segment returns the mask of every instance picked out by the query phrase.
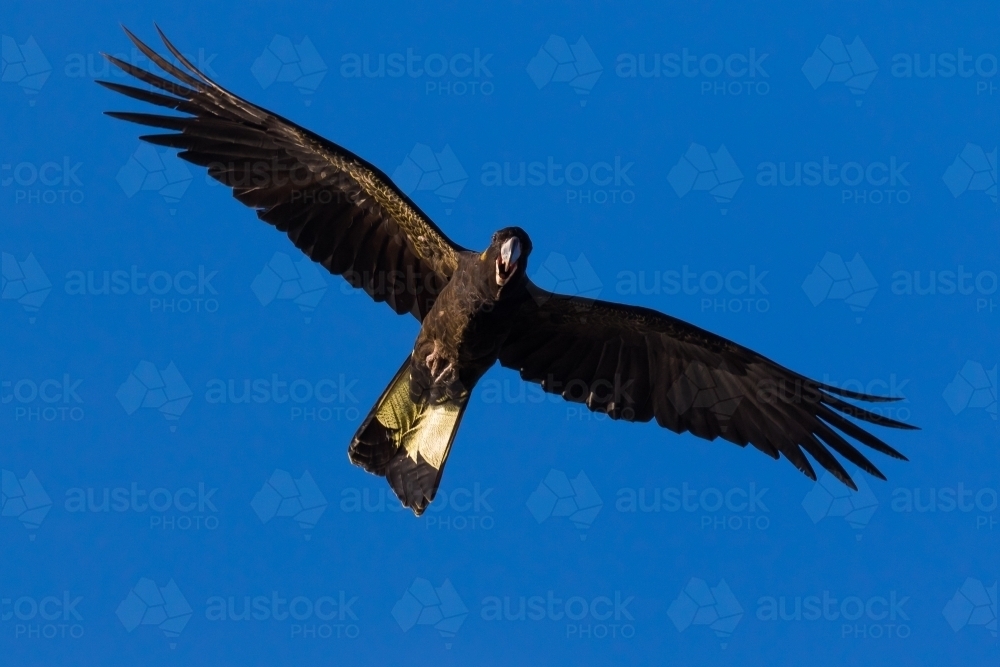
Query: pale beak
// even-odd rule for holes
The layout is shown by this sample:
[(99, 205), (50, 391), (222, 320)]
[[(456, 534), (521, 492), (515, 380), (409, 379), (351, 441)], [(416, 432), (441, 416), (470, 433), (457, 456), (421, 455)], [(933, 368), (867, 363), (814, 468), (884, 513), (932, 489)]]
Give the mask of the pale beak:
[(515, 236), (505, 241), (501, 248), (499, 256), (496, 263), (496, 281), (498, 285), (502, 286), (508, 281), (515, 271), (517, 267), (517, 262), (521, 253), (521, 247), (520, 242)]

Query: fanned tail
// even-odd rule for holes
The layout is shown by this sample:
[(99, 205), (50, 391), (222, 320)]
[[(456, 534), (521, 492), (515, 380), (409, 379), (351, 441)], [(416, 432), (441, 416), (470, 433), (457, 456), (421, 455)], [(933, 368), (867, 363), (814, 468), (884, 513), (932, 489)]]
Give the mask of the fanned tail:
[(410, 358), (408, 357), (359, 428), (350, 445), (348, 453), (351, 461), (371, 473), (385, 477), (403, 505), (412, 509), (415, 515), (420, 516), (435, 497), (444, 467), (468, 401), (468, 397), (461, 401), (431, 404), (424, 400), (414, 400), (410, 393)]

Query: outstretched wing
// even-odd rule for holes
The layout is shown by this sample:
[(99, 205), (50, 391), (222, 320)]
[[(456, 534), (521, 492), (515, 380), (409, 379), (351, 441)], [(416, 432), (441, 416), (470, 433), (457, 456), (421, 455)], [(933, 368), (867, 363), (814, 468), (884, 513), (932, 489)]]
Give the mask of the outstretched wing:
[(164, 92), (159, 93), (101, 80), (101, 85), (135, 99), (180, 111), (184, 116), (107, 111), (113, 117), (173, 132), (139, 137), (149, 143), (181, 149), (178, 157), (207, 168), (210, 176), (232, 188), (235, 198), (256, 210), (258, 217), (284, 232), (306, 255), (379, 301), (385, 301), (399, 314), (410, 312), (421, 321), (456, 268), (461, 247), (453, 243), (382, 171), (345, 149), (281, 117), (229, 93), (194, 67), (160, 32), (164, 44), (185, 69), (177, 67), (125, 30), (126, 34), (151, 61), (176, 80), (169, 80), (105, 54), (109, 61), (137, 79)]
[(881, 416), (845, 402), (841, 397), (874, 402), (898, 400), (856, 393), (815, 382), (729, 340), (650, 309), (555, 294), (529, 283), (530, 297), (520, 309), (513, 329), (499, 355), (502, 365), (519, 371), (524, 380), (540, 383), (547, 392), (560, 394), (567, 400), (586, 404), (589, 409), (626, 421), (647, 422), (654, 418), (660, 426), (711, 440), (719, 437), (742, 446), (750, 444), (777, 460), (782, 454), (813, 481), (817, 477), (804, 451), (851, 489), (858, 488), (831, 449), (873, 476), (885, 479), (881, 472), (839, 432), (889, 456), (905, 460), (904, 456), (848, 419), (843, 414), (878, 425), (909, 429), (916, 428)]

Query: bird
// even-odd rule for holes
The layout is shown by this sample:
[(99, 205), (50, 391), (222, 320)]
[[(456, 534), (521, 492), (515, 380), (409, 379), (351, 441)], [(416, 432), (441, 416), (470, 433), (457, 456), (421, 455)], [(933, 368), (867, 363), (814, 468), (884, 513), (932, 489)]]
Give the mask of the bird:
[(197, 69), (155, 26), (161, 40), (178, 65), (152, 49), (123, 26), (127, 37), (164, 73), (164, 77), (105, 53), (107, 60), (150, 89), (102, 80), (100, 85), (135, 100), (180, 112), (173, 114), (106, 111), (113, 118), (167, 131), (139, 137), (142, 141), (179, 150), (178, 158), (203, 167), (264, 221), (285, 234), (306, 256), (401, 315), (412, 314), (421, 324), (414, 346), (349, 443), (349, 460), (369, 472), (384, 477), (402, 504), (419, 517), (434, 499), (469, 399), (478, 381), (495, 363), (518, 372), (523, 380), (618, 421), (651, 422), (674, 432), (756, 448), (773, 459), (785, 458), (812, 481), (818, 479), (809, 457), (853, 491), (857, 486), (835, 453), (873, 477), (887, 478), (846, 436), (884, 455), (905, 461), (907, 457), (847, 417), (883, 427), (915, 429), (849, 401), (880, 403), (900, 398), (866, 394), (814, 381), (734, 342), (653, 309), (551, 292), (534, 284), (526, 274), (533, 244), (523, 228), (510, 227), (497, 231), (482, 252), (458, 246), (381, 170), (347, 149), (226, 90)]

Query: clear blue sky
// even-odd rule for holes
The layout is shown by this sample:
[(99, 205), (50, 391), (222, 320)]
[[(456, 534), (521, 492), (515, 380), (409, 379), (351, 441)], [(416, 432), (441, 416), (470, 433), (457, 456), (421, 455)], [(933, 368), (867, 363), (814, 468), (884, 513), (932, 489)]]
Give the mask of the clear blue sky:
[[(745, 6), (699, 3), (682, 8), (458, 3), (431, 9), (412, 5), (100, 2), (59, 6), (7, 1), (0, 10), (3, 60), (0, 159), (2, 513), (0, 527), (0, 645), (11, 664), (414, 664), (859, 665), (990, 664), (996, 660), (1000, 435), (997, 424), (998, 274), (997, 144), (1000, 139), (1000, 42), (995, 5), (796, 3)], [(142, 106), (94, 85), (95, 76), (125, 81), (98, 56), (102, 50), (146, 66), (118, 27), (121, 22), (156, 47), (154, 21), (218, 83), (361, 154), (389, 174), (461, 245), (481, 249), (497, 228), (519, 224), (535, 241), (530, 274), (541, 285), (654, 307), (736, 340), (804, 374), (842, 387), (904, 397), (885, 414), (921, 426), (914, 432), (876, 431), (911, 459), (908, 464), (876, 457), (889, 482), (859, 475), (857, 495), (824, 478), (814, 484), (785, 461), (644, 425), (614, 423), (541, 394), (502, 368), (489, 372), (469, 405), (436, 501), (420, 520), (401, 510), (385, 482), (349, 464), (345, 450), (356, 428), (411, 347), (419, 327), (317, 268), (191, 164), (138, 143), (140, 130), (100, 114)]]

